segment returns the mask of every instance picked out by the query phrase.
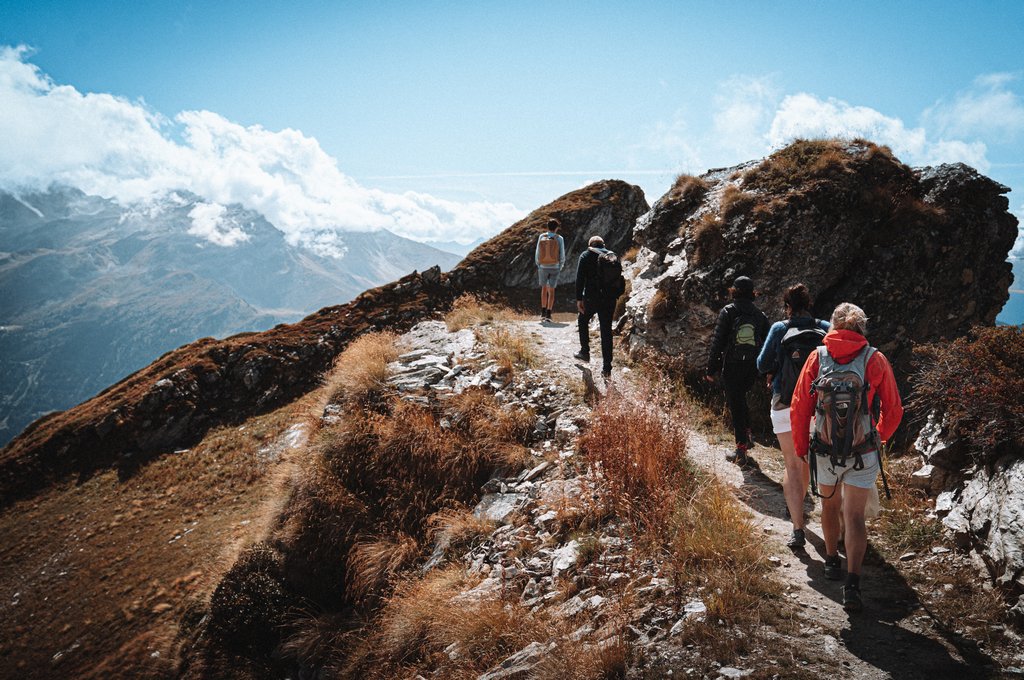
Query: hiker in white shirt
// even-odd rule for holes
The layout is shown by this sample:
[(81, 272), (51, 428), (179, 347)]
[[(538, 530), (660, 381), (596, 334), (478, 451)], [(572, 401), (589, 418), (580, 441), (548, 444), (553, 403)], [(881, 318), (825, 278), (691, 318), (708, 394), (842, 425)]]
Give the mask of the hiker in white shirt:
[(552, 217), (547, 220), (545, 225), (546, 231), (539, 236), (535, 251), (535, 263), (538, 267), (539, 281), (541, 289), (541, 322), (550, 321), (555, 299), (555, 291), (559, 273), (564, 264), (565, 252), (563, 237), (558, 233), (561, 225), (558, 219)]

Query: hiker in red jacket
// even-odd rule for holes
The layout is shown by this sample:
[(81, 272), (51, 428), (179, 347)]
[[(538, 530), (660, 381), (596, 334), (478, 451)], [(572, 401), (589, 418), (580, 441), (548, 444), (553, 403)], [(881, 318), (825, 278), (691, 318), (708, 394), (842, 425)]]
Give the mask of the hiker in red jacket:
[[(841, 511), (845, 522), (845, 542), (848, 572), (843, 592), (843, 607), (849, 611), (859, 611), (863, 607), (860, 592), (860, 573), (867, 542), (865, 519), (865, 506), (880, 469), (878, 449), (894, 434), (904, 413), (891, 366), (884, 355), (869, 345), (866, 339), (867, 317), (861, 308), (849, 303), (842, 303), (833, 311), (830, 332), (824, 337), (824, 345), (808, 357), (798, 379), (791, 403), (791, 422), (795, 454), (803, 458), (812, 453), (812, 484), (816, 477), (822, 500), (821, 522), (826, 551), (824, 570), (826, 578), (838, 581), (842, 576), (838, 547)], [(879, 406), (877, 422), (871, 413), (876, 402)]]

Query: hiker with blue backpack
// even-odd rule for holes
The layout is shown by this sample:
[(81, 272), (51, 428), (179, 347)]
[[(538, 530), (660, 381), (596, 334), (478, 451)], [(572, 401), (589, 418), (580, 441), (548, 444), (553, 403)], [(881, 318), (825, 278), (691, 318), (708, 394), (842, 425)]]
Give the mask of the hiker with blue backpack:
[(863, 608), (860, 587), (860, 574), (867, 543), (865, 508), (880, 471), (885, 485), (884, 470), (881, 465), (881, 449), (894, 434), (902, 418), (903, 409), (892, 368), (887, 358), (866, 341), (867, 317), (862, 309), (850, 303), (842, 303), (835, 308), (831, 318), (831, 328), (820, 347), (810, 355), (798, 378), (791, 404), (791, 427), (796, 456), (809, 457), (811, 491), (822, 499), (821, 522), (825, 547), (824, 576), (835, 581), (842, 578), (842, 567), (838, 551), (841, 514), (846, 523), (844, 540), (847, 560), (847, 572), (842, 601), (846, 611), (855, 612)]
[(809, 482), (809, 470), (806, 460), (796, 456), (790, 422), (790, 403), (800, 373), (808, 357), (821, 345), (830, 325), (827, 321), (814, 318), (811, 312), (812, 302), (806, 284), (797, 283), (786, 290), (783, 297), (786, 319), (774, 323), (769, 330), (765, 343), (757, 359), (757, 367), (760, 373), (767, 376), (772, 393), (770, 412), (772, 425), (782, 451), (785, 465), (782, 483), (785, 500), (793, 526), (792, 534), (786, 545), (793, 549), (801, 548), (805, 545), (803, 504)]
[(558, 277), (565, 260), (565, 252), (564, 239), (559, 233), (561, 225), (558, 219), (552, 217), (545, 222), (545, 231), (538, 238), (535, 250), (535, 263), (538, 269), (539, 281), (541, 292), (541, 323), (551, 320)]
[(582, 253), (578, 261), (576, 277), (576, 295), (578, 315), (578, 329), (581, 348), (573, 357), (584, 362), (590, 362), (589, 324), (594, 315), (598, 315), (602, 353), (602, 375), (606, 378), (610, 377), (612, 365), (612, 320), (617, 300), (625, 292), (625, 281), (620, 260), (616, 254), (605, 248), (603, 237), (597, 235), (590, 237), (587, 250)]
[(711, 383), (720, 372), (728, 408), (732, 419), (736, 444), (735, 450), (725, 457), (729, 461), (744, 467), (749, 461), (747, 453), (753, 445), (749, 409), (746, 399), (747, 393), (757, 380), (758, 376), (756, 361), (767, 334), (769, 323), (768, 318), (753, 304), (756, 296), (752, 279), (745, 276), (736, 278), (729, 290), (732, 301), (721, 310), (715, 328), (711, 343), (705, 379)]

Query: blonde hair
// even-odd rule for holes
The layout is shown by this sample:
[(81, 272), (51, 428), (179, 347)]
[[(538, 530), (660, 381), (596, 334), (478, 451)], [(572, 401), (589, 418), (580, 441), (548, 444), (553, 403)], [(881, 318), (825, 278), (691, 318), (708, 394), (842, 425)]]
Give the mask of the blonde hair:
[(851, 303), (845, 302), (838, 305), (833, 312), (830, 321), (832, 328), (839, 330), (854, 330), (862, 335), (866, 335), (868, 318), (863, 310), (859, 307)]

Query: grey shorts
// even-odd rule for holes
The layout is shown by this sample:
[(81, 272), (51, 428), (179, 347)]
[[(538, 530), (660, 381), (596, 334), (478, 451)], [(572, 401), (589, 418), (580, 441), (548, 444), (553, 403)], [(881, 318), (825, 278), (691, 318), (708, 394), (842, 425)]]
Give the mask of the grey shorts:
[(558, 278), (560, 271), (558, 268), (552, 268), (538, 267), (539, 279), (540, 287), (556, 287)]
[(853, 470), (855, 460), (852, 456), (846, 460), (846, 467), (837, 466), (833, 468), (828, 456), (815, 456), (818, 486), (835, 486), (841, 477), (843, 484), (866, 489), (875, 486), (879, 471), (878, 454), (876, 450), (863, 455), (864, 468), (860, 470)]

